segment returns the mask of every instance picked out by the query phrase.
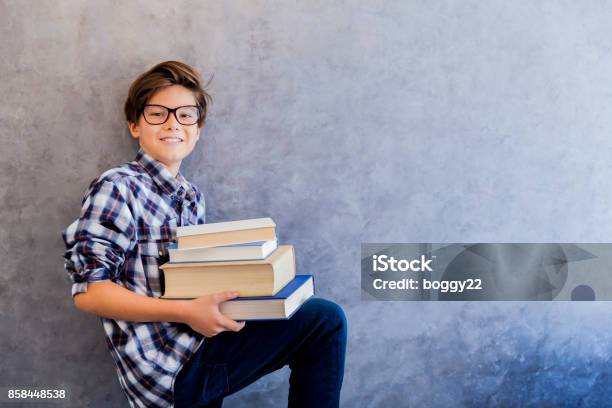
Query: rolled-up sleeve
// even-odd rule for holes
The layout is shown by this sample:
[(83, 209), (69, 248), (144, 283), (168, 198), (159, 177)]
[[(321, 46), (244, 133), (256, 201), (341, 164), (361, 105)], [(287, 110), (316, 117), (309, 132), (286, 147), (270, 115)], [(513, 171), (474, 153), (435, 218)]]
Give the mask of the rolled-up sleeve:
[(93, 181), (85, 196), (79, 218), (62, 231), (62, 235), (66, 248), (64, 255), (64, 268), (72, 283), (72, 297), (78, 293), (87, 291), (88, 282), (114, 281), (119, 279), (126, 259), (126, 254), (134, 248), (136, 242), (135, 235), (135, 225), (131, 211), (125, 197), (125, 191), (113, 181)]

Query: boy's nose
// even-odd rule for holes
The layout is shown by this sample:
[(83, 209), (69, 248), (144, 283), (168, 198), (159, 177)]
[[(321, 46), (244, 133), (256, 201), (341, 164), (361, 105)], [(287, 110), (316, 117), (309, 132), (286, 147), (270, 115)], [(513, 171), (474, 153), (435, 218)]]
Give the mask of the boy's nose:
[(171, 113), (169, 113), (169, 116), (167, 120), (166, 124), (168, 127), (169, 128), (173, 128), (177, 126), (180, 126), (180, 124), (177, 119), (175, 115), (175, 112)]

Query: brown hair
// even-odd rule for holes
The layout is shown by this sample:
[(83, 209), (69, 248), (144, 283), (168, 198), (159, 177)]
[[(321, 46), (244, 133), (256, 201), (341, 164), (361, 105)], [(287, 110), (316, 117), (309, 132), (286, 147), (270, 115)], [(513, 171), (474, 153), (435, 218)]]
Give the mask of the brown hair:
[(132, 84), (129, 90), (127, 99), (124, 106), (124, 112), (127, 120), (133, 123), (137, 123), (139, 118), (143, 111), (146, 104), (156, 91), (163, 87), (178, 84), (192, 91), (197, 105), (200, 109), (200, 117), (197, 123), (199, 128), (203, 127), (207, 114), (209, 105), (212, 105), (212, 98), (204, 89), (210, 83), (210, 79), (204, 88), (201, 85), (201, 76), (197, 70), (187, 64), (177, 61), (166, 61), (156, 65), (140, 75)]

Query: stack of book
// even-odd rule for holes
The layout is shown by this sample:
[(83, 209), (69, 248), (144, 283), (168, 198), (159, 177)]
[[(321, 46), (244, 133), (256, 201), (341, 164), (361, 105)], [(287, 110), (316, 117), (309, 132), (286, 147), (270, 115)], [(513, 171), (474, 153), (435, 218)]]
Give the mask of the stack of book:
[(236, 291), (240, 293), (239, 297), (220, 304), (220, 312), (235, 320), (252, 320), (287, 319), (310, 297), (314, 294), (314, 281), (312, 275), (296, 275), (295, 251), (292, 245), (278, 245), (275, 223), (269, 217), (236, 221), (185, 226), (177, 228), (177, 242), (168, 246), (169, 262), (160, 266), (164, 274), (164, 292), (162, 298), (169, 299), (189, 299), (225, 291)]

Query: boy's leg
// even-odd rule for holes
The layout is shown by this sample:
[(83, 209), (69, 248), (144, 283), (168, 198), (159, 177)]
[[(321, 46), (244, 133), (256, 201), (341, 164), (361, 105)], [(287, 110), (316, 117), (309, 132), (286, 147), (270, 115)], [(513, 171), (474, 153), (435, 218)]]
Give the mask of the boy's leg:
[(291, 369), (289, 399), (289, 407), (338, 407), (344, 371), (347, 331), (346, 317), (341, 307), (330, 301), (319, 298), (310, 298), (289, 320), (249, 321), (240, 332), (223, 332), (211, 338), (207, 338), (202, 346), (178, 373), (174, 389), (176, 408), (211, 406), (221, 407), (222, 398), (249, 385), (264, 375), (279, 369), (288, 364)]

